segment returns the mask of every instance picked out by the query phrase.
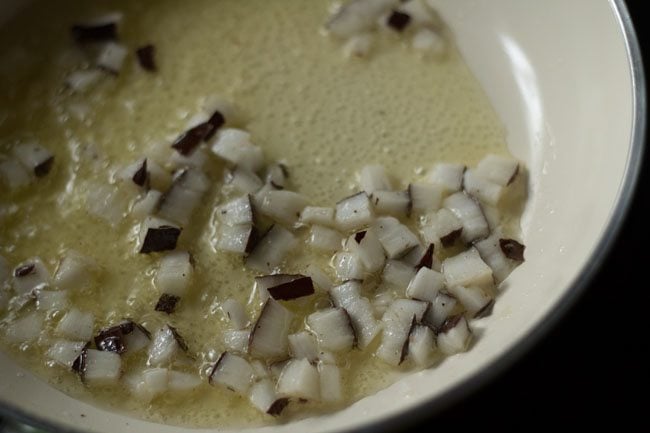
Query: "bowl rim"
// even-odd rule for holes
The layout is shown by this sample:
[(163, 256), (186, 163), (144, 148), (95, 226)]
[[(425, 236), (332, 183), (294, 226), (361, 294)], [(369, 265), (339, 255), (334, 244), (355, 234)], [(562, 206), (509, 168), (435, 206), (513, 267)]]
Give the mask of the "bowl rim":
[[(541, 323), (524, 335), (507, 351), (497, 357), (483, 369), (465, 378), (444, 392), (402, 412), (367, 423), (361, 426), (343, 429), (339, 433), (374, 433), (392, 431), (405, 428), (442, 411), (498, 377), (519, 360), (545, 337), (573, 307), (577, 301), (581, 297), (607, 257), (622, 228), (634, 199), (643, 159), (646, 130), (647, 97), (644, 70), (639, 42), (625, 0), (611, 0), (612, 8), (623, 35), (631, 74), (633, 111), (631, 142), (627, 158), (623, 181), (614, 205), (614, 210), (607, 223), (605, 231), (585, 265), (579, 272), (580, 276), (556, 302), (556, 306), (542, 318)], [(4, 424), (3, 419), (22, 423), (54, 433), (85, 433), (75, 427), (64, 426), (35, 414), (26, 412), (8, 403), (0, 403), (0, 427)]]

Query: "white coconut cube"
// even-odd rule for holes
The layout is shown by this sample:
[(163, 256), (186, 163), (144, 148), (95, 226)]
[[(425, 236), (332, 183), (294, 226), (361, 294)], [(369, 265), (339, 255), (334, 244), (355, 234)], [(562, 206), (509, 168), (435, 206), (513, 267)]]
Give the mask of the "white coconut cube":
[(334, 403), (340, 402), (343, 400), (344, 396), (341, 373), (338, 366), (331, 364), (320, 362), (318, 365), (318, 369), (320, 376), (320, 398), (323, 402)]
[(406, 288), (406, 295), (410, 298), (430, 302), (434, 301), (439, 291), (445, 287), (445, 279), (443, 275), (438, 272), (422, 266)]
[(39, 336), (43, 330), (44, 318), (42, 313), (38, 312), (34, 312), (10, 322), (6, 328), (5, 334), (8, 341), (14, 343), (22, 343), (31, 341), (39, 337)]
[(351, 349), (355, 341), (355, 335), (351, 320), (347, 312), (342, 308), (331, 308), (325, 310), (317, 311), (309, 315), (306, 320), (307, 325), (310, 331), (314, 333), (317, 339), (319, 347), (326, 350), (337, 352)]
[(58, 340), (47, 350), (46, 354), (47, 358), (64, 367), (71, 368), (75, 361), (81, 354), (87, 342), (83, 341), (78, 341)]
[(210, 383), (214, 385), (219, 385), (238, 393), (242, 395), (246, 395), (252, 383), (254, 373), (252, 368), (247, 360), (239, 356), (226, 352), (224, 352), (217, 362), (210, 376)]
[(70, 339), (82, 341), (88, 341), (93, 337), (94, 315), (89, 312), (83, 312), (77, 309), (70, 309), (59, 322), (56, 328), (56, 334)]
[(491, 268), (483, 261), (476, 249), (473, 247), (455, 256), (444, 259), (442, 267), (442, 271), (448, 287), (461, 286), (466, 286), (491, 287), (493, 284), (493, 276)]
[(91, 349), (87, 349), (86, 355), (85, 366), (83, 373), (83, 379), (89, 383), (113, 383), (117, 382), (121, 374), (121, 357), (116, 353)]
[(185, 295), (193, 275), (193, 268), (191, 256), (187, 251), (171, 251), (161, 258), (156, 274), (154, 278), (154, 282), (160, 293), (181, 297)]
[(368, 195), (364, 192), (360, 192), (337, 203), (336, 207), (335, 222), (340, 231), (346, 232), (360, 229), (371, 224), (374, 218), (374, 212)]
[(93, 282), (97, 266), (94, 260), (90, 257), (74, 250), (68, 250), (60, 262), (53, 279), (54, 285), (62, 289), (78, 290), (89, 287)]
[(293, 359), (288, 362), (283, 369), (278, 380), (277, 387), (278, 396), (284, 397), (301, 398), (308, 400), (320, 401), (320, 377), (317, 368), (306, 359)]

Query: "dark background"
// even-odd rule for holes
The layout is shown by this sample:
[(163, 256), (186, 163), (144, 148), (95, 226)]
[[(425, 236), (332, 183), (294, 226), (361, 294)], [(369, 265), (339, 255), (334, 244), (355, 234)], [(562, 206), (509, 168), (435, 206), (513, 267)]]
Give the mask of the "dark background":
[[(650, 384), (650, 338), (647, 319), (650, 315), (650, 287), (646, 280), (650, 256), (646, 251), (649, 239), (650, 200), (649, 156), (647, 151), (633, 203), (622, 231), (603, 267), (566, 317), (539, 343), (511, 368), (469, 397), (458, 402), (445, 411), (418, 424), (411, 430), (453, 428), (465, 431), (470, 428), (536, 430), (543, 426), (555, 429), (570, 425), (586, 427), (613, 423), (620, 428), (632, 422), (638, 423), (626, 431), (650, 431), (650, 421), (644, 417), (650, 410), (648, 391)], [(649, 72), (650, 45), (648, 38), (647, 19), (643, 19), (642, 6), (650, 6), (648, 0), (627, 0), (627, 4), (633, 19), (644, 57), (645, 70)]]

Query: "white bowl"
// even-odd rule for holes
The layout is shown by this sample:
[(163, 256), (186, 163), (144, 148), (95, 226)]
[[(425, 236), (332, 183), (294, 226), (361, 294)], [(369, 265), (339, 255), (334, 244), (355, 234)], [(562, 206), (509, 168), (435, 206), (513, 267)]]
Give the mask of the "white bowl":
[[(259, 429), (265, 432), (317, 432), (398, 427), (429, 414), (470, 391), (509, 364), (543, 335), (575, 300), (604, 257), (620, 227), (632, 193), (640, 166), (646, 110), (644, 80), (637, 43), (623, 0), (547, 0), (543, 2), (514, 0), (437, 0), (439, 10), (449, 24), (467, 63), (481, 82), (506, 127), (511, 153), (525, 161), (530, 169), (531, 193), (523, 224), (527, 261), (508, 278), (508, 287), (499, 298), (479, 340), (469, 352), (448, 360), (437, 368), (407, 376), (390, 387), (337, 413), (280, 426)], [(184, 429), (154, 424), (109, 412), (71, 399), (20, 368), (4, 354), (0, 353), (0, 413), (55, 430), (68, 431), (142, 433), (153, 432), (178, 432)], [(0, 24), (18, 2), (4, 1), (0, 6)]]

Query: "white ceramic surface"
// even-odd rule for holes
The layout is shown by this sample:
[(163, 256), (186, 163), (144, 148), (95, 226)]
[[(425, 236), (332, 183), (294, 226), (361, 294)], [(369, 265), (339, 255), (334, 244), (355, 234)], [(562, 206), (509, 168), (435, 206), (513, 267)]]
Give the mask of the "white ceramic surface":
[[(512, 274), (490, 317), (480, 321), (481, 337), (469, 352), (449, 359), (437, 368), (407, 376), (391, 387), (340, 412), (287, 425), (260, 429), (266, 432), (317, 432), (386, 427), (408, 411), (430, 413), (475, 385), (510, 362), (536, 339), (576, 296), (593, 267), (598, 264), (621, 219), (638, 171), (645, 114), (643, 80), (639, 62), (633, 63), (634, 37), (625, 33), (626, 19), (621, 2), (600, 0), (434, 0), (441, 13), (451, 27), (465, 59), (483, 85), (505, 125), (511, 151), (529, 165), (532, 190), (524, 224), (527, 261)], [(71, 399), (28, 374), (0, 352), (0, 409), (30, 417), (38, 415), (39, 421), (68, 430), (129, 433), (178, 432), (178, 428), (157, 425), (110, 413)], [(3, 1), (0, 13), (6, 15), (12, 2)]]

